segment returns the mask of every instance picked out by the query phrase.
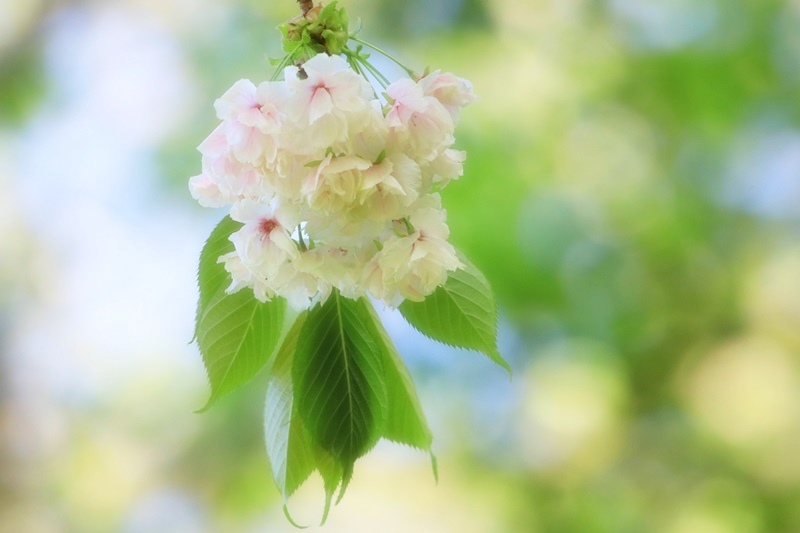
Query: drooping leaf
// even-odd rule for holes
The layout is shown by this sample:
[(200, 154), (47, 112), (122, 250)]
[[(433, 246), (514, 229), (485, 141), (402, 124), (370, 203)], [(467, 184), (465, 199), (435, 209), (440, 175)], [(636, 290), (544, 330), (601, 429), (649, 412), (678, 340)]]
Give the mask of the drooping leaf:
[(211, 388), (211, 395), (207, 403), (200, 411), (206, 410), (221, 397), (252, 379), (270, 359), (280, 339), (286, 312), (286, 303), (284, 299), (277, 299), (264, 303), (257, 301), (249, 290), (242, 290), (229, 295), (222, 287), (208, 304), (198, 323), (197, 342), (205, 364)]
[(386, 421), (387, 401), (386, 381), (382, 364), (381, 340), (369, 325), (371, 319), (368, 309), (369, 303), (366, 299), (352, 300), (343, 297), (335, 290), (324, 304), (310, 311), (298, 339), (293, 367), (294, 397), (300, 415), (312, 441), (329, 453), (342, 467), (342, 495), (351, 477), (355, 460), (368, 451), (378, 440)]
[(233, 250), (233, 245), (227, 238), (242, 225), (226, 216), (212, 232), (201, 253), (198, 274), (199, 294), (195, 336), (206, 367), (211, 387), (211, 396), (201, 411), (205, 410), (222, 396), (250, 380), (266, 363), (274, 351), (281, 336), (286, 312), (286, 302), (280, 298), (264, 304), (255, 299), (251, 291), (245, 289), (230, 295), (224, 291), (230, 282), (230, 276), (218, 259), (220, 255)]
[(451, 272), (445, 284), (439, 287), (422, 302), (405, 301), (399, 306), (399, 310), (410, 324), (422, 333), (434, 340), (453, 346), (482, 352), (511, 373), (511, 368), (498, 352), (496, 339), (497, 331), (497, 307), (490, 285), (482, 273), (460, 253), (459, 258), (465, 266), (461, 269)]
[(226, 271), (223, 264), (217, 262), (219, 257), (234, 250), (234, 244), (229, 240), (229, 236), (240, 228), (242, 224), (233, 220), (226, 215), (212, 231), (201, 252), (198, 271), (198, 278), (199, 296), (196, 315), (196, 326), (211, 300), (219, 291), (220, 287), (225, 288), (230, 282), (230, 276)]
[(384, 373), (386, 381), (388, 403), (387, 420), (382, 435), (386, 439), (418, 448), (430, 453), (433, 436), (428, 426), (412, 380), (404, 363), (393, 342), (383, 326), (374, 309), (370, 304), (369, 308), (371, 319), (370, 327), (374, 328), (381, 340)]
[(279, 490), (286, 500), (302, 484), (315, 469), (314, 451), (305, 434), (305, 430), (299, 417), (293, 417), (293, 390), (291, 372), (294, 353), (299, 335), (306, 318), (305, 312), (296, 320), (277, 353), (271, 369), (267, 387), (264, 419), (265, 441), (274, 479)]
[(285, 337), (274, 359), (267, 388), (264, 421), (265, 441), (274, 479), (284, 499), (284, 511), (290, 521), (297, 526), (289, 514), (287, 500), (308, 478), (315, 470), (319, 471), (324, 483), (325, 491), (325, 505), (322, 522), (326, 520), (333, 496), (342, 478), (342, 469), (331, 456), (311, 441), (301, 419), (298, 415), (293, 393), (292, 374), (292, 366), (298, 340), (307, 316), (304, 311), (297, 319)]
[(344, 465), (333, 457), (333, 456), (319, 448), (316, 448), (316, 452), (317, 468), (323, 480), (325, 495), (325, 505), (323, 514), (320, 525), (324, 525), (331, 507), (332, 499), (337, 487), (342, 486), (342, 491), (340, 497), (344, 494), (344, 490), (347, 482), (344, 478), (345, 474)]

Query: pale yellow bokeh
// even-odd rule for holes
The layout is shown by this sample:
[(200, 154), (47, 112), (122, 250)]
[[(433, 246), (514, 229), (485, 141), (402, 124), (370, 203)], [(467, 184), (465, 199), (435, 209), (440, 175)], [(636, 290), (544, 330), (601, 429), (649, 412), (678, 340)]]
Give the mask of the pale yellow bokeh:
[(673, 509), (664, 509), (665, 518), (657, 529), (658, 533), (749, 533), (755, 531), (763, 531), (763, 521), (753, 496), (748, 487), (729, 480), (711, 478), (688, 490)]
[(800, 247), (785, 248), (765, 257), (752, 274), (745, 290), (745, 306), (748, 317), (755, 327), (768, 333), (772, 333), (794, 343), (800, 349), (800, 286), (797, 282), (800, 271)]
[[(453, 533), (482, 533), (508, 530), (503, 520), (509, 515), (509, 506), (516, 503), (510, 487), (499, 482), (477, 485), (458, 463), (444, 462), (439, 465), (440, 479), (437, 485), (426, 455), (420, 451), (382, 441), (378, 447), (358, 462), (355, 475), (342, 502), (332, 508), (323, 530), (327, 533)], [(324, 500), (322, 482), (315, 473), (288, 503), (293, 518), (301, 525), (317, 525), (321, 517)], [(260, 525), (263, 531), (293, 531), (281, 513), (272, 515)]]
[(621, 376), (612, 356), (601, 346), (587, 343), (573, 342), (552, 349), (538, 357), (525, 377), (525, 391), (519, 428), (520, 447), (523, 458), (534, 471), (558, 473), (566, 478), (573, 476), (580, 478), (602, 469), (615, 457), (620, 445), (626, 394)]
[(684, 392), (689, 411), (702, 427), (729, 445), (744, 449), (756, 449), (762, 446), (792, 437), (800, 422), (800, 382), (797, 359), (782, 346), (766, 338), (751, 336), (726, 343), (716, 348), (698, 362), (689, 374), (684, 385)]
[(652, 128), (644, 118), (622, 107), (605, 106), (576, 121), (557, 149), (555, 164), (556, 177), (565, 189), (592, 202), (596, 202), (598, 198), (604, 198), (613, 203), (618, 200), (641, 202), (641, 198), (658, 172), (655, 134)]
[(17, 42), (18, 39), (31, 29), (44, 5), (43, 0), (0, 0), (0, 55)]
[(137, 442), (114, 430), (104, 428), (92, 430), (75, 441), (72, 453), (65, 463), (62, 476), (64, 481), (61, 487), (64, 493), (59, 495), (70, 523), (84, 525), (98, 531), (119, 527), (119, 519), (132, 507), (136, 500), (158, 479), (156, 462), (153, 455), (154, 450), (148, 448), (146, 444)]

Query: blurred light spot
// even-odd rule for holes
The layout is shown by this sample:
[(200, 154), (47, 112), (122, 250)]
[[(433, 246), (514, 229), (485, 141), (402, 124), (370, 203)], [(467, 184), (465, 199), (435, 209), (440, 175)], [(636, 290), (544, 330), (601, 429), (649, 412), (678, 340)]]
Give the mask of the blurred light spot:
[(175, 40), (145, 14), (120, 5), (60, 10), (50, 21), (44, 44), (52, 83), (57, 90), (17, 141), (12, 166), (13, 175), (25, 177), (10, 184), (20, 215), (50, 255), (53, 272), (35, 278), (43, 296), (36, 309), (18, 329), (12, 348), (16, 356), (53, 384), (52, 390), (76, 396), (81, 400), (94, 394), (109, 395), (136, 373), (147, 373), (150, 360), (183, 376), (192, 375), (198, 385), (203, 386), (202, 368), (194, 348), (186, 345), (191, 336), (191, 319), (196, 291), (193, 280), (197, 254), (209, 226), (163, 205), (153, 163), (153, 148), (181, 123), (194, 90)]
[(797, 339), (800, 335), (800, 286), (796, 283), (800, 272), (800, 247), (795, 247), (782, 250), (765, 258), (764, 262), (749, 279), (745, 297), (748, 314), (753, 323), (762, 330)]
[[(498, 124), (504, 129), (514, 128), (529, 135), (533, 125), (543, 124), (559, 105), (575, 97), (577, 89), (575, 84), (569, 78), (568, 73), (549, 56), (538, 52), (522, 42), (510, 42), (492, 43), (491, 61), (484, 63), (485, 69), (476, 69), (472, 81), (477, 95), (502, 95), (502, 98), (486, 98), (469, 110), (473, 123)], [(508, 84), (508, 74), (513, 72), (514, 80), (513, 86)]]
[(145, 494), (133, 507), (129, 513), (125, 526), (121, 529), (125, 533), (144, 533), (159, 532), (182, 533), (202, 533), (209, 530), (206, 525), (208, 520), (201, 506), (189, 495), (177, 490), (165, 489), (160, 489)]
[(43, 0), (0, 0), (0, 57), (9, 48), (15, 44), (24, 34), (36, 20), (43, 5)]
[(594, 202), (603, 199), (621, 201), (639, 201), (646, 188), (649, 193), (656, 166), (656, 148), (655, 135), (650, 125), (641, 117), (623, 108), (608, 107), (595, 110), (575, 122), (556, 153), (556, 173), (560, 183), (580, 194), (585, 195)]
[(719, 347), (699, 362), (688, 379), (685, 392), (690, 411), (703, 427), (732, 446), (755, 449), (774, 440), (787, 438), (797, 426), (800, 413), (800, 382), (796, 360), (779, 345), (765, 339), (752, 337), (738, 340)]
[(64, 529), (56, 513), (44, 505), (38, 505), (10, 500), (0, 505), (0, 524), (2, 531), (12, 533), (63, 533)]
[[(175, 127), (186, 117), (196, 93), (192, 86), (187, 68), (174, 38), (162, 27), (144, 13), (122, 7), (108, 7), (92, 12), (77, 9), (61, 11), (52, 21), (53, 27), (47, 49), (47, 67), (61, 93), (57, 97), (67, 99), (72, 112), (78, 111), (73, 120), (84, 117), (87, 122), (77, 122), (76, 126), (88, 131), (92, 127), (101, 129), (96, 134), (108, 135), (111, 131), (115, 139), (142, 146), (153, 147), (171, 135)], [(75, 142), (91, 140), (77, 134)], [(46, 118), (53, 120), (52, 110)]]
[[(440, 483), (434, 481), (429, 462), (423, 461), (411, 466), (394, 460), (394, 449), (400, 446), (383, 441), (358, 463), (356, 473), (341, 504), (331, 510), (327, 523), (320, 531), (327, 533), (437, 533), (441, 532), (480, 533), (504, 531), (503, 522), (515, 495), (511, 487), (490, 479), (472, 477), (462, 466), (452, 463), (440, 463)], [(302, 525), (318, 525), (323, 505), (324, 490), (319, 477), (315, 472), (289, 501), (289, 507), (293, 517)], [(279, 511), (253, 531), (291, 531), (287, 525), (282, 513)]]
[(520, 210), (519, 231), (520, 248), (528, 260), (539, 268), (558, 269), (573, 243), (583, 238), (588, 229), (583, 226), (587, 223), (581, 219), (586, 216), (581, 211), (581, 207), (565, 195), (556, 191), (539, 189), (527, 199)]
[(541, 471), (560, 471), (569, 470), (578, 475), (596, 471), (612, 460), (619, 446), (623, 407), (626, 400), (625, 386), (612, 355), (601, 346), (578, 342), (555, 346), (544, 353), (533, 363), (526, 378), (526, 395), (524, 399), (520, 437), (521, 454), (531, 468)]
[(643, 48), (664, 49), (675, 49), (700, 40), (714, 30), (718, 16), (718, 7), (715, 0), (608, 0), (615, 15), (616, 22), (626, 38), (635, 46)]
[(731, 148), (731, 156), (728, 167), (727, 182), (722, 189), (722, 200), (752, 213), (771, 218), (800, 218), (800, 131), (767, 127), (755, 128), (745, 132), (736, 139)]
[(90, 530), (109, 530), (132, 504), (154, 476), (154, 465), (148, 454), (149, 450), (136, 444), (109, 430), (103, 429), (75, 442), (74, 454), (65, 469), (62, 485), (67, 488), (63, 496), (63, 506), (70, 522)]
[(780, 73), (786, 80), (795, 84), (800, 83), (800, 69), (797, 68), (800, 63), (800, 33), (798, 29), (800, 25), (800, 1), (787, 1), (783, 7), (781, 15), (776, 16), (773, 47), (773, 62)]
[(758, 500), (748, 488), (731, 480), (710, 478), (685, 494), (666, 522), (663, 533), (746, 533), (765, 530)]

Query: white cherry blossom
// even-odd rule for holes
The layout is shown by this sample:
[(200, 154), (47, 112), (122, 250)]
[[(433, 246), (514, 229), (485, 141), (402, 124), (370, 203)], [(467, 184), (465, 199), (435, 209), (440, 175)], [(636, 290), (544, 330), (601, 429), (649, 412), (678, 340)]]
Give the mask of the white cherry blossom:
[(466, 152), (452, 149), (447, 149), (424, 167), (423, 172), (425, 176), (424, 189), (429, 190), (433, 185), (438, 190), (446, 186), (452, 180), (457, 179), (463, 175), (463, 164), (466, 159)]
[(288, 96), (288, 92), (283, 84), (266, 82), (257, 87), (249, 80), (243, 79), (236, 82), (215, 104), (218, 117), (223, 120), (222, 128), (229, 146), (238, 159), (247, 163), (258, 163), (265, 159), (268, 163), (275, 159), (278, 145), (275, 136), (280, 130), (283, 120), (280, 108), (285, 106)]
[(453, 120), (445, 107), (434, 97), (425, 95), (421, 87), (408, 78), (402, 78), (387, 88), (386, 92), (393, 101), (386, 115), (386, 121), (396, 146), (401, 146), (406, 142), (409, 148), (408, 154), (421, 162), (431, 161), (454, 143), (454, 125)]
[(298, 67), (290, 66), (285, 69), (286, 85), (291, 94), (287, 103), (287, 112), (296, 127), (287, 129), (290, 141), (295, 150), (299, 152), (310, 153), (345, 141), (369, 121), (368, 115), (372, 112), (374, 95), (371, 87), (361, 76), (357, 75), (341, 57), (318, 54), (303, 65), (304, 79)]
[(291, 237), (291, 233), (299, 221), (292, 207), (276, 207), (272, 204), (244, 198), (232, 206), (230, 215), (233, 220), (244, 223), (242, 227), (230, 236), (237, 253), (246, 267), (269, 275), (273, 273), (288, 259), (297, 256), (297, 245)]
[(447, 110), (450, 114), (454, 123), (458, 123), (459, 117), (460, 109), (478, 100), (474, 93), (472, 84), (467, 80), (458, 77), (450, 73), (442, 73), (439, 69), (422, 78), (418, 83), (422, 87), (424, 95), (435, 97)]
[(301, 189), (301, 193), (306, 196), (308, 204), (312, 208), (327, 214), (346, 211), (355, 201), (363, 183), (363, 172), (372, 166), (371, 162), (358, 157), (348, 155), (335, 157), (330, 153), (317, 167), (310, 172)]
[(454, 247), (447, 240), (449, 236), (449, 229), (446, 224), (446, 213), (441, 207), (438, 195), (431, 195), (421, 202), (409, 218), (414, 231), (405, 236), (394, 235), (385, 241), (382, 248), (372, 259), (365, 269), (365, 277), (364, 282), (368, 291), (375, 297), (395, 308), (405, 299), (420, 301), (445, 282), (449, 272), (464, 267), (457, 257)]
[(189, 179), (189, 187), (191, 195), (202, 206), (216, 208), (228, 205), (234, 201), (236, 197), (227, 190), (219, 186), (219, 184), (206, 175), (202, 174)]
[(299, 311), (324, 301), (334, 289), (349, 299), (370, 295), (394, 307), (406, 299), (421, 301), (447, 280), (449, 273), (462, 266), (448, 240), (449, 230), (437, 191), (462, 175), (465, 152), (453, 149), (454, 127), (460, 109), (475, 100), (471, 83), (448, 73), (435, 72), (415, 82), (403, 77), (386, 88), (386, 106), (382, 106), (368, 82), (350, 68), (342, 57), (319, 54), (302, 65), (285, 68), (285, 81), (255, 83), (240, 79), (214, 103), (220, 123), (200, 145), (202, 173), (189, 179), (190, 194), (203, 206), (214, 207), (230, 206), (230, 217), (243, 225), (229, 237), (235, 250), (219, 258), (231, 276), (230, 293), (248, 287), (261, 302), (281, 297)]

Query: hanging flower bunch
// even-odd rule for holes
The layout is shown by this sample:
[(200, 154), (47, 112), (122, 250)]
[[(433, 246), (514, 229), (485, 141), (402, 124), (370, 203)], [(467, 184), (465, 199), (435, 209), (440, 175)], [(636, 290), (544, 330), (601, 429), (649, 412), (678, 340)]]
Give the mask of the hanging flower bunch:
[[(353, 462), (383, 436), (431, 451), (429, 432), (419, 411), (415, 427), (391, 429), (393, 417), (406, 417), (418, 406), (410, 380), (366, 297), (397, 307), (416, 328), (439, 341), (484, 352), (503, 365), (495, 345), (496, 315), (490, 289), (481, 274), (447, 241), (450, 233), (439, 193), (462, 174), (466, 153), (453, 148), (460, 110), (476, 100), (470, 82), (439, 70), (419, 76), (404, 66), (408, 76), (391, 83), (370, 61), (362, 45), (383, 52), (349, 32), (347, 12), (333, 3), (312, 8), (305, 2), (304, 14), (280, 26), (285, 53), (272, 80), (257, 84), (242, 78), (213, 105), (221, 124), (201, 143), (202, 173), (189, 180), (191, 195), (205, 207), (230, 206), (230, 214), (212, 234), (201, 256), (197, 338), (209, 372), (213, 401), (245, 381), (266, 364), (272, 364), (273, 381), (268, 392), (267, 417), (277, 408), (276, 428), (267, 427), (267, 446), (279, 486), (287, 497), (297, 487), (286, 478), (297, 465), (287, 464), (289, 442), (304, 442), (314, 459), (302, 467), (321, 471), (329, 494), (349, 481)], [(274, 444), (283, 456), (272, 454), (270, 435), (288, 439)], [(272, 408), (268, 398), (280, 391)], [(288, 434), (295, 423), (300, 436)]]
[(448, 273), (462, 266), (448, 240), (449, 231), (438, 193), (452, 180), (462, 175), (465, 152), (452, 149), (460, 109), (475, 100), (469, 81), (436, 71), (418, 79), (403, 78), (387, 86), (380, 97), (365, 78), (341, 56), (319, 53), (301, 64), (284, 67), (284, 81), (264, 81), (257, 86), (249, 80), (238, 80), (214, 105), (221, 123), (198, 148), (202, 155), (203, 173), (189, 180), (192, 194), (204, 207), (231, 206), (230, 217), (244, 225), (230, 237), (236, 250), (224, 256), (225, 268), (232, 275), (231, 292), (248, 286), (261, 302), (282, 296), (298, 311), (326, 299), (334, 288), (350, 299), (368, 294), (394, 308), (405, 299), (421, 301), (446, 281)]

